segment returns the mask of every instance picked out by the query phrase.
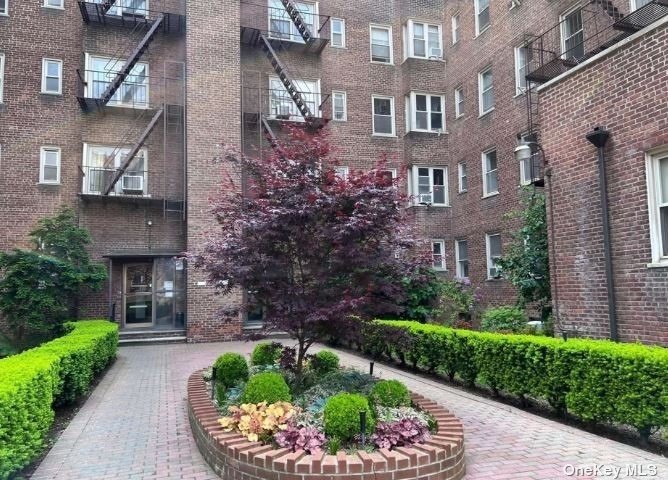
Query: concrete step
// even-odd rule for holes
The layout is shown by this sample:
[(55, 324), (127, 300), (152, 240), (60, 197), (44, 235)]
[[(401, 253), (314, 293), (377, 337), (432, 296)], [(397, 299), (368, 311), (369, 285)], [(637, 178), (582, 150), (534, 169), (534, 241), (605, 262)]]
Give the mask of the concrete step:
[(173, 337), (166, 337), (146, 338), (126, 339), (119, 339), (119, 346), (147, 345), (160, 344), (187, 343), (186, 336), (177, 336)]
[(186, 343), (186, 334), (185, 329), (171, 329), (169, 330), (123, 330), (119, 332), (119, 345), (138, 345), (155, 344), (178, 343)]

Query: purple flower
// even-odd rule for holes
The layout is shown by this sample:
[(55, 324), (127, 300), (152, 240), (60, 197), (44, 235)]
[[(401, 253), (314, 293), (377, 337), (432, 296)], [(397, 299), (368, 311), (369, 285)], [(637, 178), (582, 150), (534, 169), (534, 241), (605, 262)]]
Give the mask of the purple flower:
[(325, 442), (325, 435), (317, 429), (312, 427), (305, 427), (299, 428), (291, 424), (286, 430), (282, 430), (275, 434), (274, 439), (280, 447), (292, 449), (292, 451), (303, 450), (308, 454), (318, 453), (322, 448)]
[(416, 417), (407, 418), (393, 422), (379, 422), (374, 433), (371, 437), (371, 441), (379, 448), (385, 448), (390, 449), (403, 446), (409, 446), (418, 443), (423, 443), (430, 438), (428, 427), (422, 421)]

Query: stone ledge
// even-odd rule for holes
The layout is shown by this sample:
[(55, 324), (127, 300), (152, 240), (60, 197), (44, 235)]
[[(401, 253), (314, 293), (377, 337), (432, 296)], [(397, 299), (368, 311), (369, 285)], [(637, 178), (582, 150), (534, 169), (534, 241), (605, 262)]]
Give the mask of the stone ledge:
[(361, 451), (351, 455), (339, 450), (336, 456), (323, 453), (308, 455), (302, 451), (292, 452), (286, 448), (276, 449), (258, 442), (248, 442), (241, 434), (224, 432), (216, 420), (215, 406), (207, 393), (201, 370), (191, 375), (188, 381), (188, 415), (194, 437), (201, 454), (218, 475), (227, 480), (398, 480), (406, 479), (425, 480), (461, 480), (465, 474), (463, 427), (460, 421), (446, 409), (418, 394), (412, 394), (413, 402), (435, 417), (438, 424), (438, 431), (424, 444), (392, 450), (382, 449), (372, 453)]

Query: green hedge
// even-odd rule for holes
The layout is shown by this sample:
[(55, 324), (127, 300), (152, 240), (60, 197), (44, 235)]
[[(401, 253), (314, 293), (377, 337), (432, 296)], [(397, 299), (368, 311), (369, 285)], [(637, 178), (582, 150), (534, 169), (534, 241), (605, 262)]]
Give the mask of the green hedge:
[(652, 428), (668, 425), (668, 349), (637, 344), (617, 343), (604, 340), (572, 339), (565, 341), (556, 338), (525, 335), (511, 335), (462, 330), (408, 321), (377, 321), (364, 324), (358, 343), (365, 352), (379, 356), (386, 356), (403, 361), (408, 360), (420, 368), (444, 373), (453, 378), (457, 376), (471, 384), (478, 383), (499, 391), (520, 396), (546, 400), (559, 411), (566, 411), (582, 420), (598, 422), (611, 422), (634, 426), (645, 437)]
[(116, 354), (118, 339), (117, 325), (106, 321), (94, 321), (70, 322), (67, 326), (68, 334), (17, 355), (0, 360), (0, 480), (9, 479), (12, 473), (26, 465), (42, 451), (44, 438), (54, 419), (54, 405), (70, 402), (87, 391), (93, 377), (107, 366)]

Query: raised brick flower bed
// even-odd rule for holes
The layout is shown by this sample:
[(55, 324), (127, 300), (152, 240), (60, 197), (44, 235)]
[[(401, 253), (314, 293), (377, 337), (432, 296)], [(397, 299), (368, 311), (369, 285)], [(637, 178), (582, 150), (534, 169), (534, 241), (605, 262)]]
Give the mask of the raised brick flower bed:
[(391, 451), (382, 449), (370, 454), (360, 450), (355, 454), (347, 454), (341, 450), (337, 455), (320, 454), (310, 455), (249, 441), (239, 433), (225, 432), (217, 421), (220, 416), (208, 394), (202, 374), (200, 370), (191, 375), (188, 382), (188, 414), (194, 437), (200, 451), (211, 467), (225, 480), (390, 480), (413, 479), (446, 480), (463, 478), (465, 473), (463, 431), (462, 423), (444, 408), (418, 394), (413, 394), (413, 401), (422, 409), (432, 414), (438, 422), (438, 431), (428, 442), (408, 448), (400, 447)]

